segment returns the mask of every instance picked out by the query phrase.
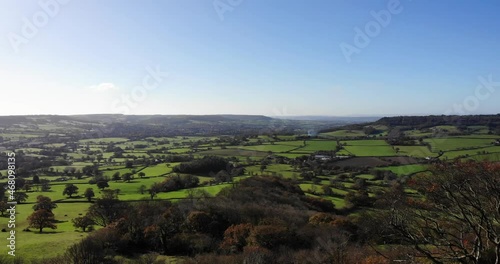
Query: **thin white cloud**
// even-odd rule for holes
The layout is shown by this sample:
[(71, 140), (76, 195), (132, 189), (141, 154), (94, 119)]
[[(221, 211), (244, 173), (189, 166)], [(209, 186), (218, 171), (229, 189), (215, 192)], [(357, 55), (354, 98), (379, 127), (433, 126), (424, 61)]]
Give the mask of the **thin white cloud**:
[(100, 83), (102, 84), (94, 85), (90, 86), (89, 88), (90, 90), (99, 92), (116, 91), (120, 89), (114, 84), (112, 83)]

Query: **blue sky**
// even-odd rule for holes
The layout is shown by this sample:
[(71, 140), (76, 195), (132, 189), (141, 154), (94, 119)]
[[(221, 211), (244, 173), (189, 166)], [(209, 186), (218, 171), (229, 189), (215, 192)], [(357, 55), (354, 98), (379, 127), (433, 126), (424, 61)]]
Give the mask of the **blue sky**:
[[(500, 83), (500, 1), (461, 1), (387, 0), (383, 1), (279, 0), (169, 0), (145, 1), (51, 0), (29, 1), (0, 0), (0, 90), (2, 101), (0, 115), (25, 114), (76, 114), (99, 113), (156, 114), (217, 114), (320, 115), (354, 116), (369, 115), (464, 114), (499, 113)], [(369, 45), (356, 46), (356, 27), (368, 37)], [(347, 59), (341, 45), (350, 45), (358, 50)], [(391, 15), (385, 26), (374, 17), (373, 13)], [(479, 89), (481, 77), (496, 85)], [(143, 79), (154, 88), (146, 89)]]

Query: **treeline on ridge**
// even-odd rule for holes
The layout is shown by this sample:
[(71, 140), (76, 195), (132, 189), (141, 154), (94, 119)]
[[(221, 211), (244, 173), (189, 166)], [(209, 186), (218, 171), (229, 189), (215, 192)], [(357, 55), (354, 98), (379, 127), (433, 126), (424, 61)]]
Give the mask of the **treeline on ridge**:
[(435, 116), (437, 115), (423, 116), (407, 116), (385, 117), (373, 123), (373, 124), (378, 125), (386, 125), (391, 127), (398, 126), (409, 126), (417, 128), (424, 128), (443, 125), (466, 126), (477, 126), (481, 125), (490, 127), (491, 128), (495, 128), (500, 126), (500, 114), (495, 115), (466, 115), (462, 116), (454, 115), (449, 116), (445, 115)]

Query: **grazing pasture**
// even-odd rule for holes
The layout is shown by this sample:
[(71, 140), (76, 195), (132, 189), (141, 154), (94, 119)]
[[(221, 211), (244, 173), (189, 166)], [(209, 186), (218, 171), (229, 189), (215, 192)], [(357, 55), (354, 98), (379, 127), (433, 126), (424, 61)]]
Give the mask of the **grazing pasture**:
[(424, 143), (425, 142), (430, 144), (433, 152), (444, 151), (458, 150), (469, 149), (475, 149), (483, 147), (492, 146), (494, 141), (492, 139), (484, 138), (471, 138), (449, 137), (444, 138), (436, 138), (424, 139)]
[(428, 147), (426, 146), (395, 146), (395, 150), (397, 147), (398, 151), (397, 154), (400, 155), (404, 156), (408, 156), (420, 158), (431, 157), (437, 156), (437, 154), (430, 151)]
[(91, 143), (98, 144), (102, 145), (110, 143), (119, 143), (129, 141), (129, 139), (125, 138), (90, 138), (92, 139), (87, 139), (79, 140), (78, 142), (81, 144), (87, 144)]
[(400, 176), (405, 175), (410, 175), (419, 172), (425, 171), (428, 169), (426, 165), (416, 164), (409, 164), (411, 165), (391, 166), (379, 168), (377, 169), (382, 170), (388, 170)]
[[(86, 213), (89, 203), (63, 203), (59, 202), (57, 208), (53, 210), (55, 216), (57, 228), (53, 230), (46, 227), (41, 234), (32, 228), (30, 232), (21, 231), (27, 228), (29, 224), (27, 218), (33, 211), (32, 204), (19, 204), (16, 208), (16, 256), (22, 257), (28, 259), (40, 259), (40, 257), (47, 258), (54, 257), (64, 253), (67, 247), (88, 235), (88, 233), (84, 233), (76, 230), (70, 220)], [(7, 255), (8, 248), (4, 246), (0, 248), (0, 254)], [(1, 223), (0, 228), (7, 228), (6, 221), (0, 218)]]
[(346, 141), (344, 141), (340, 142), (344, 145), (349, 146), (389, 146), (389, 144), (384, 140), (350, 140)]
[(306, 145), (297, 149), (291, 152), (306, 152), (325, 151), (331, 151), (336, 149), (337, 145), (337, 141), (329, 140), (331, 141), (325, 140), (308, 140), (307, 142), (306, 140)]
[(331, 137), (359, 137), (366, 136), (366, 135), (363, 131), (359, 130), (338, 130), (336, 131), (324, 133), (319, 134), (320, 136)]
[(290, 151), (298, 148), (297, 146), (281, 144), (273, 144), (275, 145), (269, 144), (265, 144), (267, 145), (246, 146), (233, 147), (236, 148), (246, 150), (254, 151), (269, 152), (269, 151), (279, 153), (288, 152)]
[(359, 145), (355, 145), (357, 146), (344, 146), (345, 150), (353, 155), (361, 157), (367, 157), (390, 156), (394, 156), (396, 155), (396, 151), (390, 146), (386, 145), (369, 145), (365, 146)]

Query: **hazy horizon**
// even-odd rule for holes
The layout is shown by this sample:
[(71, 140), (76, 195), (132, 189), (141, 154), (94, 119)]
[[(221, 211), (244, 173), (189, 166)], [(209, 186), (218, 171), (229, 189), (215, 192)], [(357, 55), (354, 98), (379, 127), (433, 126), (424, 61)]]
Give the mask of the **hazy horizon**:
[(0, 116), (17, 115), (134, 114), (191, 115), (232, 114), (276, 116), (331, 116), (344, 117), (458, 114), (495, 114), (499, 112), (500, 67), (499, 63), (500, 21), (497, 15), (500, 3), (493, 1), (363, 1), (262, 1), (193, 0), (179, 1), (78, 1), (74, 0), (10, 1), (0, 0), (0, 82), (2, 102)]
[[(251, 114), (239, 114), (227, 113), (205, 114), (132, 114), (110, 113), (84, 113), (82, 114), (14, 114), (0, 115), (0, 117), (10, 117), (33, 116), (80, 116), (103, 115), (115, 115), (138, 116), (262, 116), (277, 119), (302, 120), (324, 120), (333, 119), (331, 120), (340, 119), (372, 119), (374, 120), (386, 117), (394, 117), (405, 116), (409, 117), (416, 116), (443, 116), (443, 114), (399, 114), (375, 115), (273, 115)], [(486, 113), (482, 114), (471, 114), (461, 115), (457, 114), (445, 115), (446, 116), (456, 116), (479, 115), (500, 115), (500, 113)]]

